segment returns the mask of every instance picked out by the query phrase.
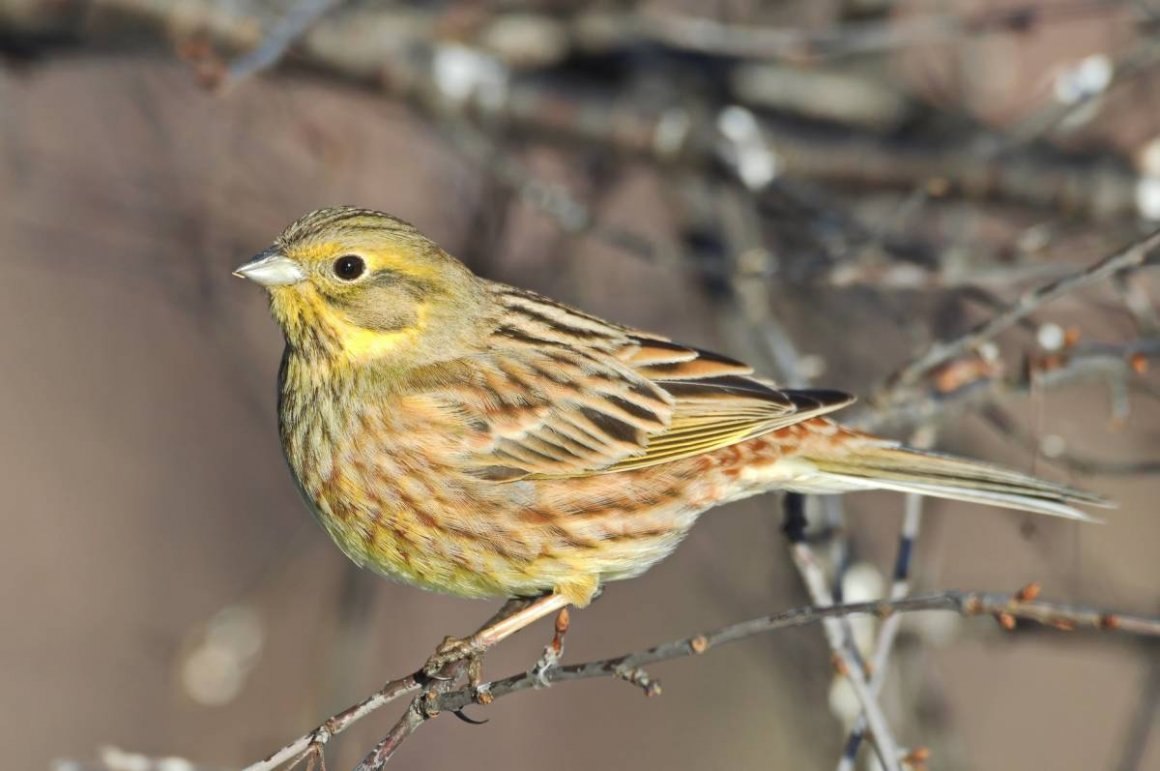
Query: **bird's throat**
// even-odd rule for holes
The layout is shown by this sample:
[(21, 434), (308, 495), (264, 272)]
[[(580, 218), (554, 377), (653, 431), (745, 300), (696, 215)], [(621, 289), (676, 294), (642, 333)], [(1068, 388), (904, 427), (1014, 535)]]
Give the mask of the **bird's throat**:
[(309, 296), (295, 287), (271, 292), (271, 310), (283, 329), (289, 345), (305, 359), (357, 366), (391, 358), (406, 359), (405, 352), (416, 347), (427, 325), (428, 317), (426, 306), (420, 305), (405, 325), (394, 328), (369, 328), (353, 322), (342, 308), (334, 307), (311, 291)]

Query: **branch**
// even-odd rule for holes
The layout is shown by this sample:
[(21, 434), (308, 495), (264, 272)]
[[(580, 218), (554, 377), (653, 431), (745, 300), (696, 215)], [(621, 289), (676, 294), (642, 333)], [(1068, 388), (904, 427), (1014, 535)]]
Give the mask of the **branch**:
[[(838, 618), (824, 618), (822, 622), (825, 636), (839, 671), (851, 688), (859, 704), (874, 742), (874, 748), (881, 766), (888, 771), (900, 771), (900, 753), (889, 724), (875, 696), (870, 690), (866, 668), (853, 640), (848, 625), (843, 625)], [(810, 598), (817, 608), (835, 607), (834, 595), (828, 587), (826, 577), (811, 548), (802, 536), (801, 529), (805, 522), (805, 495), (788, 492), (784, 497), (785, 521), (784, 530), (790, 545), (792, 559), (805, 585)], [(840, 575), (841, 565), (835, 568)]]
[[(626, 680), (650, 696), (661, 693), (659, 683), (649, 677), (642, 667), (665, 661), (703, 654), (713, 648), (766, 633), (856, 614), (888, 618), (895, 614), (925, 611), (952, 611), (964, 616), (993, 615), (1004, 629), (1013, 630), (1017, 620), (1026, 620), (1064, 630), (1117, 631), (1128, 634), (1160, 639), (1160, 618), (1114, 613), (1097, 609), (1036, 600), (1038, 587), (1033, 585), (1014, 594), (950, 591), (919, 595), (908, 598), (795, 609), (748, 620), (622, 655), (563, 667), (546, 667), (540, 664), (527, 671), (475, 687), (470, 685), (453, 688), (453, 680), (432, 680), (415, 673), (392, 681), (359, 703), (341, 711), (261, 761), (249, 765), (242, 771), (269, 771), (320, 755), (328, 741), (389, 703), (429, 685), (368, 759), (382, 753), (379, 748), (393, 742), (393, 749), (420, 726), (443, 711), (458, 712), (473, 704), (488, 704), (498, 698), (526, 690), (546, 688), (559, 683), (605, 677)], [(77, 767), (104, 770), (121, 767), (103, 760), (98, 765)], [(131, 755), (117, 751), (118, 757)]]
[(297, 738), (263, 760), (246, 767), (243, 771), (271, 771), (287, 763), (296, 763), (307, 756), (321, 752), (330, 739), (345, 731), (356, 722), (401, 697), (418, 691), (428, 679), (418, 674), (413, 674), (389, 682), (379, 690), (360, 702), (332, 716), (313, 730)]
[[(909, 426), (928, 424), (941, 418), (948, 412), (989, 403), (1004, 395), (1025, 395), (1086, 380), (1105, 380), (1115, 389), (1124, 389), (1142, 361), (1160, 356), (1160, 340), (1148, 338), (1117, 346), (1088, 346), (1069, 351), (1048, 369), (1029, 367), (1015, 377), (1002, 378), (989, 367), (983, 367), (970, 378), (948, 389), (937, 383), (905, 399), (886, 403), (883, 397), (855, 406), (845, 424), (867, 431), (890, 433)], [(972, 368), (971, 362), (964, 360), (966, 368)]]
[(1022, 427), (1018, 421), (1006, 411), (995, 405), (988, 405), (978, 413), (998, 431), (1004, 436), (1012, 439), (1030, 452), (1042, 455), (1047, 461), (1077, 473), (1119, 476), (1147, 476), (1160, 474), (1160, 459), (1121, 460), (1097, 457), (1074, 453), (1061, 446), (1054, 451), (1047, 452), (1044, 445)]
[[(970, 592), (952, 590), (913, 596), (908, 598), (795, 609), (736, 623), (707, 632), (671, 641), (637, 652), (539, 672), (532, 670), (481, 686), (493, 699), (524, 690), (542, 688), (558, 683), (602, 677), (625, 679), (626, 674), (655, 663), (703, 654), (713, 648), (766, 633), (820, 622), (825, 619), (861, 614), (887, 618), (894, 614), (925, 611), (951, 611), (966, 617), (988, 615), (996, 617), (1004, 629), (1013, 629), (1017, 620), (1025, 620), (1067, 631), (1082, 629), (1119, 632), (1148, 637), (1160, 637), (1160, 618), (1113, 613), (1098, 609), (1041, 601), (1032, 597), (1038, 589), (1030, 587), (1014, 594)], [(434, 703), (440, 711), (456, 711), (478, 702), (476, 689), (463, 687), (439, 697)]]
[[(905, 513), (899, 541), (890, 596), (893, 601), (906, 597), (910, 589), (910, 572), (915, 543), (921, 525), (923, 497), (909, 492), (905, 497)], [(874, 657), (871, 667), (870, 696), (877, 698), (885, 683), (890, 657), (901, 623), (901, 615), (896, 614), (885, 620), (879, 629), (874, 648)], [(858, 717), (845, 742), (837, 771), (852, 771), (860, 747), (869, 726), (865, 714)]]
[[(519, 14), (482, 14), (467, 21), (450, 13), (412, 8), (358, 6), (320, 19), (292, 13), (263, 41), (261, 18), (234, 4), (220, 5), (207, 0), (94, 0), (74, 5), (131, 18), (177, 40), (207, 42), (235, 51), (254, 50), (259, 66), (275, 60), (296, 33), (302, 60), (345, 81), (383, 88), (439, 121), (452, 114), (568, 143), (583, 143), (644, 157), (656, 164), (712, 167), (728, 144), (720, 126), (736, 104), (722, 98), (693, 98), (648, 105), (597, 82), (583, 89), (562, 81), (550, 68), (574, 56), (596, 53), (613, 56), (606, 46), (567, 42), (591, 40), (593, 14), (525, 15), (523, 36), (496, 33), (520, 22)], [(923, 143), (886, 141), (878, 132), (852, 129), (826, 133), (768, 116), (758, 119), (756, 138), (776, 161), (776, 173), (846, 188), (857, 185), (914, 189), (937, 179), (947, 189), (975, 199), (998, 198), (1105, 220), (1139, 216), (1136, 192), (1140, 177), (1123, 159), (1105, 155), (1092, 161), (1072, 152), (1044, 153), (1021, 147), (1000, 159), (983, 157), (976, 149), (1004, 143), (1002, 137), (980, 129)], [(516, 45), (512, 51), (496, 42), (514, 39), (547, 40), (555, 49), (523, 61), (529, 45)], [(633, 12), (620, 19), (612, 34), (639, 28), (658, 29), (655, 18)], [(631, 35), (618, 45), (649, 47), (650, 38)], [(756, 107), (760, 101), (740, 90), (735, 101)], [(621, 57), (618, 61), (656, 62), (654, 57)], [(737, 91), (734, 85), (722, 83), (721, 94)], [(299, 0), (315, 9), (322, 0)], [(684, 49), (672, 42), (673, 53)]]
[(238, 58), (226, 70), (218, 87), (234, 83), (263, 71), (277, 64), (293, 44), (328, 11), (336, 5), (339, 0), (299, 0), (275, 24), (260, 45)]
[(1160, 244), (1160, 231), (1155, 231), (1142, 239), (1086, 268), (1024, 293), (1016, 302), (958, 338), (947, 342), (936, 342), (891, 378), (888, 391), (915, 384), (932, 370), (962, 356), (1001, 332), (1016, 324), (1046, 303), (1084, 286), (1112, 276), (1120, 271), (1144, 265), (1151, 252)]
[[(636, 36), (680, 50), (741, 59), (782, 60), (800, 65), (813, 60), (843, 58), (961, 40), (967, 36), (1008, 31), (1024, 32), (1051, 22), (1065, 21), (1106, 11), (1107, 4), (1098, 0), (1074, 0), (1055, 4), (1024, 3), (973, 14), (932, 13), (911, 19), (849, 23), (818, 31), (789, 27), (770, 27), (723, 23), (707, 17), (676, 14), (643, 13), (604, 19), (600, 28), (610, 38), (621, 42)], [(1144, 27), (1152, 20), (1146, 12), (1134, 8), (1130, 22)]]

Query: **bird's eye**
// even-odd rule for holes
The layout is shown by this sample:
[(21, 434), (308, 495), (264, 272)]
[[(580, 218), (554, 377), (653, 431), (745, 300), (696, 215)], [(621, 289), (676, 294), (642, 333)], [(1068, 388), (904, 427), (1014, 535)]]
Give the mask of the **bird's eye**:
[(365, 262), (361, 257), (354, 255), (345, 255), (336, 260), (333, 267), (335, 275), (339, 278), (345, 281), (352, 281), (358, 278), (365, 272), (366, 268)]

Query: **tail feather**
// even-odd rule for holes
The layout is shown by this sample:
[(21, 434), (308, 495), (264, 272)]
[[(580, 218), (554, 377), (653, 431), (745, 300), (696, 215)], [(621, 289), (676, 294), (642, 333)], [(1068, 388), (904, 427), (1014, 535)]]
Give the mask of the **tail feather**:
[(1093, 494), (985, 463), (897, 446), (876, 443), (852, 449), (842, 455), (809, 457), (808, 461), (817, 471), (812, 481), (834, 484), (837, 489), (883, 489), (991, 505), (1091, 522), (1099, 521), (1070, 504), (1104, 507), (1114, 506), (1113, 502)]

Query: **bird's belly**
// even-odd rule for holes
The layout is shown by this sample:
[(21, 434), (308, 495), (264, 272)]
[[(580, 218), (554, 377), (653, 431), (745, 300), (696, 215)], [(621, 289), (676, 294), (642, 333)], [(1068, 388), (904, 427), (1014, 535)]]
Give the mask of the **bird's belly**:
[(655, 484), (658, 475), (623, 474), (601, 478), (525, 481), (498, 483), (467, 480), (452, 474), (419, 474), (411, 473), (379, 474), (369, 478), (337, 471), (330, 483), (304, 490), (320, 522), (343, 552), (356, 563), (388, 577), (431, 590), (467, 597), (525, 596), (556, 590), (585, 597), (600, 583), (637, 576), (674, 550), (705, 506), (695, 506), (675, 487)]
[(335, 495), (332, 491), (322, 490), (311, 496), (313, 509), (320, 523), (346, 556), (359, 565), (389, 578), (430, 590), (468, 597), (508, 596), (513, 593), (504, 587), (514, 582), (509, 575), (513, 559), (503, 559), (504, 541), (470, 532), (458, 522), (459, 517), (442, 510), (436, 497), (406, 502), (403, 488), (386, 483), (376, 485), (376, 493), (366, 496)]

